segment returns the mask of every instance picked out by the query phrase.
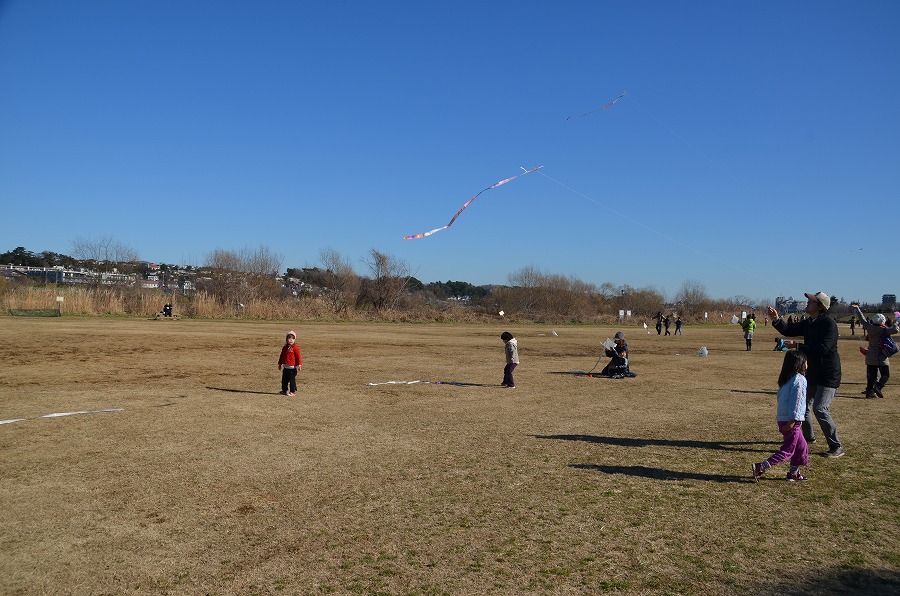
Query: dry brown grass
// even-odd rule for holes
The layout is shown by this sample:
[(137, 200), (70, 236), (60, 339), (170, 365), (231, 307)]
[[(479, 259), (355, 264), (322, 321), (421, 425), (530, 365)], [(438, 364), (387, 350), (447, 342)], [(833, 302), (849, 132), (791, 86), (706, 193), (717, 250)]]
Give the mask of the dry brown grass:
[[(616, 330), (610, 327), (561, 327), (515, 326), (522, 358), (515, 391), (499, 388), (503, 359), (500, 325), (318, 324), (93, 318), (31, 319), (1, 317), (0, 327), (0, 419), (29, 418), (0, 428), (0, 594), (169, 594), (380, 593), (398, 594), (551, 593), (706, 594), (896, 593), (900, 588), (898, 421), (900, 391), (892, 381), (885, 400), (859, 400), (865, 371), (854, 340), (840, 342), (846, 377), (833, 409), (848, 451), (842, 460), (824, 460), (816, 443), (806, 484), (784, 483), (782, 469), (755, 485), (749, 477), (750, 464), (772, 453), (780, 439), (774, 424), (774, 382), (782, 358), (771, 350), (772, 328), (758, 330), (755, 352), (746, 353), (737, 327), (685, 327), (685, 337), (660, 337), (628, 328), (635, 379), (611, 380), (566, 374), (593, 366), (599, 344)], [(305, 362), (296, 399), (276, 395), (280, 377), (275, 365), (284, 332), (296, 326)], [(123, 412), (40, 419), (44, 413), (123, 407)], [(416, 379), (470, 383), (366, 386), (370, 382)], [(708, 359), (695, 355), (702, 344), (711, 349)]]

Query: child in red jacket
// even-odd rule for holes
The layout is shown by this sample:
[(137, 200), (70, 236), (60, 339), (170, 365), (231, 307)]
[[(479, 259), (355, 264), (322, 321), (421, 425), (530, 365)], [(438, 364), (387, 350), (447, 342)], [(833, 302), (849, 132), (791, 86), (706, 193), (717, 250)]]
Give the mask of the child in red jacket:
[(294, 396), (297, 390), (296, 379), (297, 374), (302, 366), (302, 360), (299, 348), (296, 344), (296, 333), (293, 331), (289, 331), (286, 336), (286, 342), (282, 349), (278, 362), (278, 367), (282, 372), (281, 389), (280, 394), (290, 396)]

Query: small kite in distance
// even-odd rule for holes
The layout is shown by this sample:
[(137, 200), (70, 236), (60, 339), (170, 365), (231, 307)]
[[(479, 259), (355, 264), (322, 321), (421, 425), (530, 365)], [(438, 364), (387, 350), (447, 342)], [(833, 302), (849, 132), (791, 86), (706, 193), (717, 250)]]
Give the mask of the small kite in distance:
[(465, 209), (479, 196), (484, 192), (505, 184), (521, 176), (534, 172), (543, 168), (543, 166), (538, 166), (529, 170), (522, 168), (523, 173), (517, 175), (497, 182), (482, 190), (468, 200), (451, 219), (447, 225), (426, 232), (412, 235), (404, 236), (404, 240), (409, 240), (423, 238), (450, 227)]
[(614, 104), (627, 95), (627, 91), (623, 91), (623, 93), (619, 96), (609, 103), (601, 107), (579, 115), (568, 116), (566, 119), (567, 120), (578, 118), (589, 115), (593, 113), (607, 109), (614, 105)]

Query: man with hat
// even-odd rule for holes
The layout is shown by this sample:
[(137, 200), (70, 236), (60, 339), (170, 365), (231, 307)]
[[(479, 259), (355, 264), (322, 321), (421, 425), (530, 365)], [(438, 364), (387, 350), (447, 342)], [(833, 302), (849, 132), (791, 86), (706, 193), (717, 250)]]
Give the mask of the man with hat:
[(807, 381), (807, 407), (806, 418), (802, 426), (804, 436), (809, 443), (815, 441), (812, 426), (812, 414), (817, 419), (828, 444), (829, 449), (825, 455), (834, 458), (844, 456), (844, 448), (838, 436), (836, 425), (830, 414), (830, 405), (841, 382), (841, 367), (837, 344), (838, 338), (837, 323), (827, 314), (831, 303), (830, 297), (825, 292), (818, 292), (814, 294), (806, 293), (808, 300), (805, 311), (809, 317), (789, 323), (784, 321), (773, 307), (768, 307), (768, 314), (773, 320), (773, 327), (786, 337), (803, 336), (803, 344), (792, 341), (785, 342), (787, 347), (797, 349), (806, 355), (808, 364)]

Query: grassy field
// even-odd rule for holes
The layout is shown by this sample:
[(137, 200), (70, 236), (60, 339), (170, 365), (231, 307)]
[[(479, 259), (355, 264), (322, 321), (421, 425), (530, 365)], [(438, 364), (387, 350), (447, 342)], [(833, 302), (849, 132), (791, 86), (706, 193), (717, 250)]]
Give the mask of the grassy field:
[[(845, 379), (832, 408), (848, 455), (838, 460), (823, 459), (824, 439), (812, 445), (808, 483), (787, 483), (782, 466), (754, 484), (749, 467), (778, 448), (774, 388), (781, 360), (771, 327), (757, 330), (754, 351), (747, 353), (738, 326), (685, 327), (683, 338), (649, 335), (640, 327), (625, 328), (636, 378), (616, 380), (573, 375), (594, 365), (601, 342), (617, 330), (609, 327), (509, 326), (519, 340), (521, 359), (515, 391), (502, 388), (503, 346), (498, 325), (312, 324), (93, 318), (36, 319), (1, 317), (0, 322), (0, 420), (25, 419), (0, 426), (0, 594), (376, 594), (618, 593), (631, 594), (883, 594), (900, 592), (900, 466), (898, 462), (900, 389), (893, 378), (883, 399), (863, 400), (864, 366), (857, 338), (840, 340)], [(280, 397), (276, 361), (286, 330), (296, 326), (304, 361), (297, 398)], [(372, 383), (413, 380), (461, 383), (368, 386)], [(121, 411), (46, 418), (42, 414), (109, 409)]]

